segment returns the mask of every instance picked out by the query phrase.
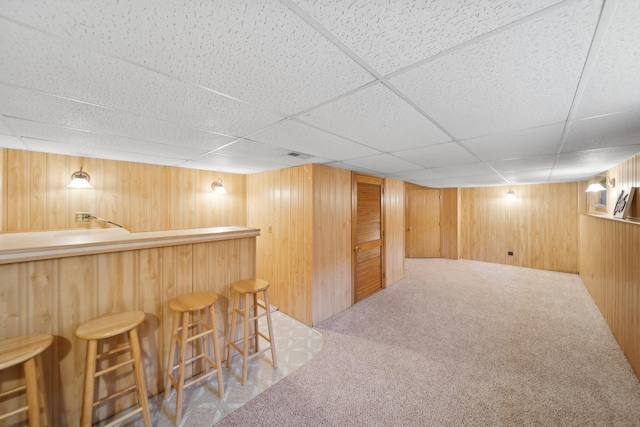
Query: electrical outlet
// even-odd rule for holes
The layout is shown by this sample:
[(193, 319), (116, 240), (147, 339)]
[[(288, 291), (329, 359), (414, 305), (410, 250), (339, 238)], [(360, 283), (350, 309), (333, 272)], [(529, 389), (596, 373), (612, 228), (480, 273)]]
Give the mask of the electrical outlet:
[(511, 256), (515, 255), (514, 254), (514, 252), (512, 251), (508, 251), (508, 255)]
[(87, 212), (76, 212), (75, 215), (75, 222), (77, 223), (86, 222), (90, 222), (91, 217), (90, 219), (91, 214)]

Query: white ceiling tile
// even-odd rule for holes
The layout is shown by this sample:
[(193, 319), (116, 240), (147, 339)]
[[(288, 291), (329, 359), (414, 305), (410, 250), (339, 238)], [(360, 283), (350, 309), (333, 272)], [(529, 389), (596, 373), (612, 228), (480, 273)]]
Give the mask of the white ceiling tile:
[(510, 183), (515, 184), (528, 184), (547, 183), (551, 174), (551, 167), (546, 169), (542, 169), (530, 170), (514, 173), (504, 173), (503, 175)]
[(132, 138), (149, 140), (161, 143), (206, 150), (212, 150), (220, 147), (234, 140), (233, 138), (160, 120), (144, 117), (118, 110), (110, 109), (53, 96), (38, 92), (6, 85), (0, 84), (0, 111), (9, 116), (82, 130), (103, 133), (109, 133)]
[(359, 167), (355, 165), (352, 165), (341, 162), (333, 162), (325, 164), (328, 166), (343, 169), (359, 172), (371, 175), (378, 175), (378, 172), (364, 168)]
[[(4, 118), (4, 117), (0, 115), (0, 134), (7, 135), (13, 135), (14, 133), (10, 127), (5, 123)], [(2, 94), (0, 94), (0, 104), (2, 101)], [(0, 106), (0, 112), (2, 112), (2, 108)]]
[(15, 136), (9, 135), (0, 134), (0, 148), (5, 148), (21, 150), (26, 150), (29, 148), (25, 144), (20, 138)]
[(293, 0), (382, 74), (387, 74), (443, 51), (456, 45), (479, 36), (558, 2), (560, 0), (531, 0), (514, 2), (505, 0), (491, 1), (470, 1), (461, 0), (435, 1), (404, 1), (370, 0), (341, 1), (329, 0)]
[(36, 122), (17, 119), (5, 118), (9, 124), (20, 137), (52, 141), (82, 146), (81, 151), (87, 147), (93, 147), (153, 156), (168, 157), (185, 160), (202, 155), (207, 151), (140, 140), (105, 134), (83, 131)]
[(469, 164), (464, 164), (437, 168), (431, 169), (435, 172), (447, 177), (457, 177), (479, 175), (489, 175), (495, 172), (491, 168), (484, 163), (473, 163)]
[(462, 144), (482, 160), (489, 161), (504, 159), (509, 159), (550, 154), (555, 154), (559, 147), (564, 127), (564, 123), (554, 125), (498, 134), (460, 141)]
[(449, 137), (426, 118), (386, 87), (379, 83), (331, 103), (322, 106), (298, 117), (301, 120), (379, 150), (387, 152), (392, 145), (394, 151), (420, 147), (450, 141)]
[(595, 175), (601, 174), (609, 168), (596, 165), (588, 165), (584, 166), (557, 167), (553, 169), (551, 173), (551, 182), (569, 182), (587, 180)]
[(421, 169), (414, 171), (397, 173), (391, 174), (391, 176), (399, 179), (412, 182), (415, 181), (434, 179), (438, 179), (445, 178), (445, 176), (437, 172), (432, 169)]
[(476, 162), (479, 160), (456, 143), (451, 142), (443, 144), (410, 150), (395, 152), (394, 155), (427, 168), (442, 167)]
[(558, 158), (557, 167), (559, 168), (570, 167), (574, 165), (578, 165), (586, 167), (600, 167), (606, 169), (610, 168), (639, 153), (640, 153), (640, 145), (632, 145), (628, 146), (605, 148), (561, 153)]
[(251, 135), (251, 139), (257, 141), (275, 145), (291, 150), (336, 161), (342, 161), (355, 158), (380, 154), (379, 151), (373, 149), (343, 138), (327, 133), (294, 120), (288, 120), (279, 123), (255, 134)]
[(508, 184), (503, 178), (496, 174), (486, 174), (484, 175), (447, 178), (443, 179), (431, 180), (420, 183), (420, 185), (432, 186), (441, 188), (458, 187), (488, 186), (497, 185), (503, 185)]
[(256, 159), (284, 166), (296, 166), (311, 163), (325, 163), (329, 161), (328, 159), (305, 155), (303, 152), (301, 156), (293, 156), (288, 154), (293, 151), (280, 147), (244, 139), (237, 141), (199, 159), (201, 161), (211, 156), (223, 155)]
[(562, 150), (564, 152), (576, 151), (597, 148), (631, 145), (640, 144), (640, 111), (625, 113), (597, 117), (572, 122)]
[(241, 136), (281, 120), (279, 116), (183, 82), (153, 72), (110, 57), (95, 53), (85, 49), (19, 26), (9, 22), (3, 22), (0, 31), (0, 81), (106, 107), (132, 112), (141, 115), (183, 124), (232, 136)]
[(515, 173), (523, 171), (539, 169), (549, 169), (554, 166), (556, 159), (556, 154), (550, 155), (506, 160), (489, 162), (489, 165), (499, 172), (502, 173)]
[(177, 1), (165, 2), (134, 1), (118, 2), (102, 0), (85, 3), (70, 0), (21, 2), (4, 1), (3, 12), (16, 19), (143, 65), (224, 93), (256, 105), (290, 114), (310, 107), (373, 80), (372, 76), (280, 2), (269, 0), (234, 0), (207, 2)]
[(379, 155), (344, 161), (344, 163), (364, 168), (385, 174), (402, 172), (416, 170), (422, 168), (418, 165), (398, 158), (388, 154), (381, 154)]
[(278, 164), (252, 158), (234, 156), (230, 156), (219, 154), (214, 154), (185, 162), (179, 166), (198, 169), (221, 171), (244, 174), (249, 174), (269, 170), (283, 169), (283, 164)]
[(143, 163), (168, 166), (179, 166), (183, 161), (179, 159), (129, 152), (125, 152), (102, 147), (87, 145), (80, 146), (53, 141), (48, 141), (37, 139), (23, 138), (30, 151), (42, 152), (59, 154), (82, 157), (98, 158), (112, 160)]
[(490, 38), (468, 46), (391, 78), (392, 82), (459, 140), (513, 130), (537, 127), (566, 120), (600, 12), (599, 1), (579, 0), (539, 18), (499, 33)]
[(596, 61), (578, 108), (577, 117), (581, 118), (621, 111), (631, 111), (640, 109), (640, 50), (640, 3), (636, 0), (619, 0), (614, 3), (615, 8), (611, 23), (607, 29), (601, 47), (597, 53)]

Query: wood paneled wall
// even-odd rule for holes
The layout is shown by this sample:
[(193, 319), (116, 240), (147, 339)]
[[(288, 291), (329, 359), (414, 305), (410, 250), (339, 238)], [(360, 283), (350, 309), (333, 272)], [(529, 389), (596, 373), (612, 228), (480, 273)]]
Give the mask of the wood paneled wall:
[[(635, 372), (640, 377), (640, 290), (640, 225), (637, 221), (615, 220), (611, 218), (611, 213), (620, 189), (627, 187), (640, 187), (640, 154), (607, 171), (606, 175), (615, 180), (615, 188), (609, 188), (607, 200), (608, 216), (597, 216), (583, 215), (580, 219), (580, 276), (606, 321)], [(640, 218), (640, 194), (636, 194), (635, 202), (631, 210), (631, 217)]]
[[(585, 191), (575, 183), (528, 185), (504, 187), (461, 188), (461, 257), (467, 259), (541, 269), (574, 273), (578, 273), (578, 191)], [(504, 196), (509, 189), (513, 189), (517, 197), (513, 200), (507, 200)], [(514, 251), (514, 256), (508, 256), (507, 251)]]
[(624, 221), (586, 215), (582, 215), (580, 219), (580, 276), (602, 314), (636, 374), (640, 379), (640, 261), (640, 224)]
[(390, 178), (385, 178), (384, 185), (384, 209), (385, 251), (384, 255), (385, 265), (385, 276), (386, 274), (385, 286), (391, 285), (404, 277), (405, 239), (405, 216), (404, 211), (405, 185), (404, 181)]
[(441, 257), (455, 260), (459, 259), (461, 228), (460, 217), (459, 213), (460, 207), (460, 190), (456, 188), (443, 188), (441, 192), (440, 221), (441, 225)]
[(315, 164), (312, 166), (313, 176), (313, 203), (311, 207), (313, 222), (312, 246), (313, 302), (313, 313), (312, 320), (314, 325), (350, 307), (352, 302), (352, 291), (351, 202), (352, 194), (351, 171)]
[[(15, 232), (81, 228), (108, 226), (101, 222), (75, 223), (74, 212), (89, 212), (98, 217), (110, 220), (133, 232), (193, 228), (227, 225), (246, 225), (246, 175), (89, 158), (85, 158), (8, 149), (0, 149), (1, 216), (0, 220), (1, 232)], [(93, 189), (67, 189), (71, 174), (81, 167), (90, 174)], [(222, 178), (229, 194), (222, 196), (213, 194), (210, 186), (217, 178)]]
[[(167, 301), (181, 294), (199, 291), (211, 291), (221, 296), (215, 306), (221, 344), (228, 330), (227, 312), (230, 295), (229, 286), (233, 281), (255, 277), (255, 238), (238, 239), (158, 248), (0, 265), (0, 339), (31, 333), (49, 333), (55, 337), (53, 346), (44, 353), (44, 369), (51, 413), (54, 426), (78, 426), (82, 397), (86, 341), (75, 339), (75, 331), (82, 322), (104, 314), (135, 309), (146, 312), (146, 317), (139, 330), (149, 394), (156, 395), (162, 391), (168, 352), (171, 316)], [(115, 406), (106, 406), (98, 409), (98, 419), (104, 419), (135, 402), (130, 395)], [(16, 369), (2, 370), (3, 380), (1, 386), (5, 389), (22, 382), (22, 373)], [(17, 399), (0, 402), (0, 411), (16, 407)], [(109, 379), (115, 384), (131, 384), (130, 377), (122, 378), (118, 375)]]
[[(621, 189), (629, 187), (640, 187), (640, 154), (622, 163), (606, 172), (606, 175), (615, 180), (615, 187), (609, 188), (607, 200), (608, 212), (612, 212)], [(640, 219), (640, 193), (636, 192), (633, 203), (630, 210), (629, 217), (633, 218)]]
[(261, 236), (257, 238), (258, 245), (257, 274), (271, 282), (270, 293), (273, 304), (285, 313), (309, 325), (316, 324), (351, 306), (351, 251), (350, 247), (351, 223), (351, 171), (315, 164), (255, 174), (247, 176), (247, 223), (262, 230)]

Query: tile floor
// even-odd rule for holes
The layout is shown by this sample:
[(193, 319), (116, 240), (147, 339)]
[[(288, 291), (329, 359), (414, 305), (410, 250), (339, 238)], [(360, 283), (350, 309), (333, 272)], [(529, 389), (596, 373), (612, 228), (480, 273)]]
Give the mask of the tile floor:
[[(306, 363), (319, 353), (324, 344), (324, 339), (317, 331), (279, 311), (275, 311), (272, 314), (278, 369), (273, 369), (270, 350), (260, 356), (249, 360), (247, 382), (243, 387), (240, 383), (242, 362), (240, 357), (235, 353), (230, 369), (223, 364), (223, 373), (225, 394), (223, 399), (218, 397), (217, 380), (215, 375), (184, 390), (183, 416), (180, 426), (211, 426), (261, 393)], [(149, 399), (153, 427), (172, 427), (175, 411), (176, 394), (174, 389), (168, 400), (164, 401), (162, 393)], [(142, 417), (138, 415), (118, 425), (125, 426), (142, 426)], [(261, 318), (260, 323), (261, 332), (266, 333), (266, 318)], [(108, 421), (97, 425), (106, 425)]]

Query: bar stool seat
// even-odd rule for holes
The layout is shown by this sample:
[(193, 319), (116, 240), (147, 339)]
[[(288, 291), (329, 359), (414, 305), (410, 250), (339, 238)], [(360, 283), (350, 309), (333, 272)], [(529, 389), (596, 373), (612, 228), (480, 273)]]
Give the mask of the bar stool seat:
[[(183, 394), (184, 388), (211, 376), (217, 374), (218, 389), (219, 397), (224, 398), (224, 388), (214, 306), (218, 298), (217, 294), (206, 292), (197, 292), (178, 296), (170, 301), (169, 306), (173, 313), (171, 338), (170, 343), (164, 398), (168, 399), (172, 386), (176, 389), (176, 415), (174, 421), (176, 425), (181, 422)], [(186, 365), (201, 359), (204, 361), (204, 371), (185, 382), (186, 370)], [(187, 344), (200, 339), (200, 354), (196, 354), (187, 360)], [(178, 349), (178, 365), (175, 364), (175, 353)], [(177, 376), (173, 375), (176, 367), (178, 371)], [(214, 349), (211, 355), (210, 343)], [(207, 325), (207, 314), (210, 318)], [(188, 319), (192, 316), (191, 323)]]
[[(138, 399), (138, 408), (121, 417), (113, 422), (122, 421), (142, 412), (144, 426), (151, 426), (151, 419), (148, 404), (148, 398), (144, 373), (142, 366), (141, 354), (137, 330), (138, 325), (144, 320), (145, 315), (142, 311), (133, 310), (125, 312), (106, 315), (88, 321), (80, 325), (76, 330), (77, 337), (88, 341), (87, 346), (83, 399), (80, 425), (83, 427), (92, 425), (92, 413), (93, 407), (115, 398), (136, 390)], [(124, 388), (94, 402), (94, 383), (97, 378), (107, 373), (111, 372), (128, 364), (132, 365), (135, 381), (134, 385)], [(128, 335), (128, 345), (120, 346), (111, 350), (98, 354), (98, 341), (104, 339), (124, 334)], [(97, 362), (102, 358), (124, 352), (129, 349), (131, 358), (115, 365), (96, 372)]]
[[(242, 377), (241, 384), (245, 385), (247, 378), (247, 370), (248, 360), (259, 355), (267, 350), (271, 350), (273, 367), (277, 369), (277, 363), (271, 315), (271, 309), (269, 304), (268, 293), (269, 282), (262, 279), (248, 279), (235, 282), (230, 286), (234, 292), (234, 300), (232, 309), (229, 342), (226, 366), (230, 367), (233, 348), (242, 355)], [(243, 335), (241, 339), (235, 341), (235, 330), (237, 315), (243, 319)], [(266, 316), (268, 332), (268, 336), (259, 331), (258, 319)], [(261, 350), (259, 347), (259, 340), (261, 336), (269, 344)], [(264, 304), (258, 302), (258, 295), (262, 291)], [(249, 342), (252, 338), (254, 352), (249, 354), (250, 347)], [(244, 296), (243, 307), (240, 306), (240, 295)], [(251, 298), (253, 302), (253, 315), (250, 314)], [(249, 328), (253, 320), (253, 332)], [(262, 313), (258, 312), (261, 307), (265, 311)]]
[[(28, 412), (29, 425), (38, 427), (42, 425), (49, 426), (46, 392), (44, 388), (44, 381), (41, 354), (53, 343), (53, 336), (49, 334), (32, 334), (7, 339), (0, 341), (0, 371), (17, 365), (22, 364), (25, 377), (25, 385), (14, 388), (0, 393), (0, 398), (25, 391), (27, 399), (27, 405), (5, 414), (0, 415), (0, 421), (25, 411)], [(41, 412), (45, 422), (41, 424)]]

